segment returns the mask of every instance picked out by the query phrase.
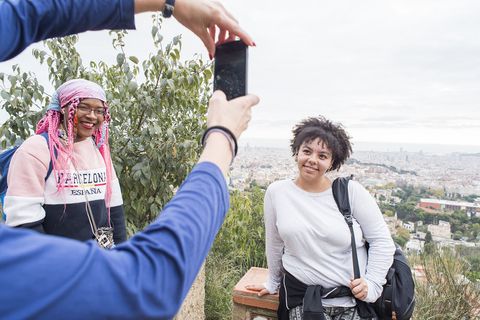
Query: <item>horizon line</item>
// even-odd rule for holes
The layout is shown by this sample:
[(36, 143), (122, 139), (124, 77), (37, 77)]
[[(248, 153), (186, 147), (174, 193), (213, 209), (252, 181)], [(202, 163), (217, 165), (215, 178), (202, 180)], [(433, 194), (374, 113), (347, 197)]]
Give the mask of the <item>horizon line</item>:
[[(390, 152), (400, 152), (398, 151), (411, 152), (440, 153), (442, 154), (451, 153), (480, 153), (480, 145), (460, 144), (448, 144), (419, 142), (393, 142), (371, 141), (352, 141), (352, 147), (354, 151), (367, 151)], [(289, 148), (289, 139), (275, 138), (264, 138), (246, 137), (239, 140), (239, 146), (243, 147), (247, 146), (260, 147), (267, 147), (285, 149)]]

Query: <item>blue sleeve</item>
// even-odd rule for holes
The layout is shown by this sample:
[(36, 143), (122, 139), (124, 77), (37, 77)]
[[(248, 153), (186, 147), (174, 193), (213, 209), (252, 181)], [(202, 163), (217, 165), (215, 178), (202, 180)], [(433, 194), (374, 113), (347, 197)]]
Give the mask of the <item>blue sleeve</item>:
[(0, 4), (0, 62), (9, 59), (18, 54), (29, 45), (35, 42), (49, 38), (69, 35), (89, 30), (116, 29), (134, 29), (134, 0), (30, 0), (2, 0)]
[(24, 229), (15, 229), (0, 225), (0, 312), (2, 319), (129, 319), (171, 319), (175, 315), (193, 282), (208, 252), (228, 210), (228, 193), (225, 180), (219, 168), (211, 163), (201, 163), (195, 167), (172, 200), (168, 203), (155, 222), (139, 233), (110, 251), (101, 249), (92, 241), (84, 243), (69, 239), (43, 235)]

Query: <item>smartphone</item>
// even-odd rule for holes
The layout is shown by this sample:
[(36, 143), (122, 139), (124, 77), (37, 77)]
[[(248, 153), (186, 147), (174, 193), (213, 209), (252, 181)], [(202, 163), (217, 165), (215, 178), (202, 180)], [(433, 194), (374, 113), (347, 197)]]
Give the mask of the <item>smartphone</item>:
[(216, 48), (214, 74), (214, 90), (220, 90), (224, 92), (228, 100), (230, 100), (247, 94), (247, 69), (248, 47), (241, 41), (233, 41), (231, 42), (223, 43)]

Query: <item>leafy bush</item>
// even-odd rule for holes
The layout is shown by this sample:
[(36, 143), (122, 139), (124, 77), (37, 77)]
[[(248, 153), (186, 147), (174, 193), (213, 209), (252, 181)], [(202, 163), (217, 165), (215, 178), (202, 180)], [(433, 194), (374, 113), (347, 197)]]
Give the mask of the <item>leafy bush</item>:
[(250, 190), (245, 192), (233, 191), (231, 195), (231, 205), (230, 210), (213, 246), (212, 250), (207, 258), (206, 269), (206, 294), (205, 311), (207, 319), (231, 319), (232, 300), (232, 289), (242, 276), (252, 267), (266, 267), (265, 248), (265, 240), (263, 216), (263, 205), (264, 191), (258, 187), (254, 187)]
[[(111, 110), (110, 141), (112, 158), (121, 186), (127, 220), (127, 228), (130, 235), (147, 225), (158, 213), (173, 194), (197, 160), (200, 147), (198, 142), (205, 123), (205, 116), (212, 75), (211, 64), (204, 64), (198, 57), (181, 63), (180, 58), (181, 43), (179, 35), (165, 46), (160, 31), (161, 19), (155, 16), (151, 35), (156, 49), (146, 60), (141, 62), (135, 56), (128, 56), (124, 49), (124, 38), (126, 31), (111, 32), (113, 48), (117, 51), (116, 64), (110, 65), (103, 61), (92, 61), (85, 65), (76, 49), (78, 37), (74, 36), (44, 41), (48, 50), (33, 50), (34, 56), (47, 67), (50, 80), (55, 88), (69, 79), (82, 78), (96, 82), (105, 89)], [(0, 128), (3, 147), (30, 136), (50, 98), (33, 74), (22, 72), (20, 66), (14, 66), (11, 75), (0, 73), (0, 101), (10, 117)]]

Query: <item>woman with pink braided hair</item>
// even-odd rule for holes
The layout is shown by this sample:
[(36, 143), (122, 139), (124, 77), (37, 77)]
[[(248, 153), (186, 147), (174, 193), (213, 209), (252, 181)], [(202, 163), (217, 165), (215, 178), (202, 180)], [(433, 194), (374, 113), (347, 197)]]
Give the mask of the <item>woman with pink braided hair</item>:
[[(45, 115), (37, 125), (36, 134), (25, 141), (16, 152), (11, 162), (8, 175), (8, 188), (5, 201), (6, 224), (16, 227), (26, 227), (50, 234), (63, 236), (83, 241), (95, 238), (106, 247), (111, 247), (112, 241), (119, 243), (126, 240), (125, 222), (120, 187), (112, 165), (108, 143), (108, 126), (110, 119), (109, 109), (104, 91), (98, 84), (82, 79), (74, 79), (63, 84), (55, 92)], [(40, 135), (48, 135), (48, 140)]]

